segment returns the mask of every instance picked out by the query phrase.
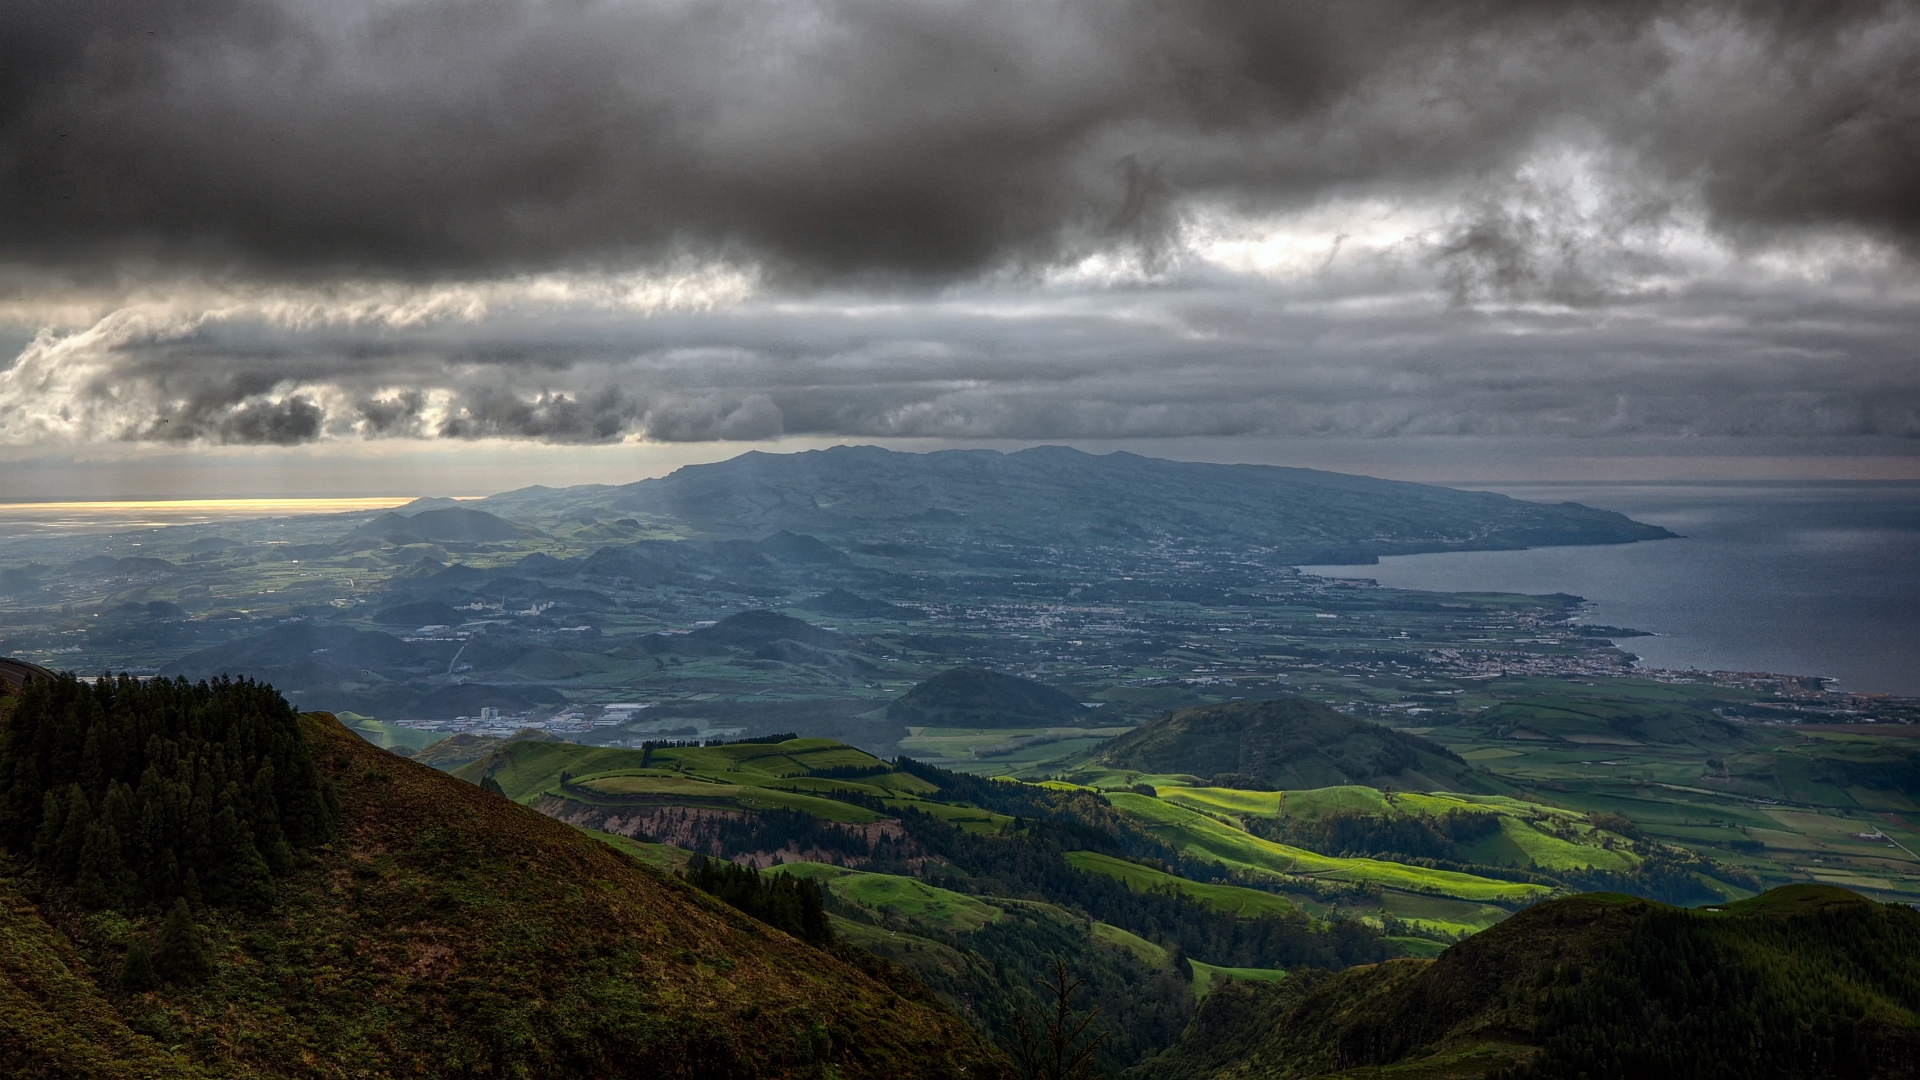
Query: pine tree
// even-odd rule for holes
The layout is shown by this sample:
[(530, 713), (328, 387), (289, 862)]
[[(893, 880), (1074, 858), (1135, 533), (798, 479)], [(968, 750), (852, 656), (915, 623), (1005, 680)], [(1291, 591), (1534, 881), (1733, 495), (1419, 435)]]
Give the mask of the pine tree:
[(63, 828), (66, 810), (66, 801), (60, 793), (50, 790), (43, 795), (40, 824), (32, 846), (33, 860), (43, 865), (51, 866), (54, 861), (59, 839)]
[(255, 845), (251, 833), (239, 820), (234, 808), (229, 805), (214, 817), (212, 831), (216, 870), (216, 902), (229, 903), (248, 911), (263, 912), (272, 906), (274, 891), (271, 871)]
[(338, 800), (315, 766), (292, 707), (269, 687), (246, 681), (108, 680), (86, 683), (69, 676), (35, 683), (23, 691), (0, 735), (0, 845), (55, 881), (71, 883), (90, 907), (169, 902), (184, 893), (197, 906), (203, 886), (211, 903), (261, 908), (271, 905), (272, 878), (293, 872), (298, 850), (326, 841), (338, 817)]
[(186, 898), (176, 900), (161, 929), (158, 947), (152, 957), (152, 965), (159, 977), (169, 982), (191, 981), (211, 972), (212, 963), (198, 927), (194, 922)]
[(120, 981), (124, 988), (137, 993), (152, 989), (158, 982), (152, 963), (149, 946), (144, 935), (137, 935), (129, 946), (121, 972)]
[(249, 795), (249, 816), (256, 845), (274, 875), (283, 877), (293, 871), (292, 847), (287, 841), (279, 820), (275, 779), (272, 760), (264, 761), (254, 775)]
[(124, 902), (129, 877), (123, 860), (118, 832), (104, 815), (90, 825), (79, 863), (75, 883), (75, 897), (84, 906), (95, 909), (113, 908)]
[(80, 783), (69, 784), (67, 805), (60, 834), (54, 846), (51, 870), (60, 877), (70, 879), (77, 872), (89, 827), (92, 822), (92, 808)]
[(1194, 977), (1192, 964), (1183, 947), (1175, 942), (1168, 951), (1170, 965), (1175, 973), (1186, 982), (1192, 982)]

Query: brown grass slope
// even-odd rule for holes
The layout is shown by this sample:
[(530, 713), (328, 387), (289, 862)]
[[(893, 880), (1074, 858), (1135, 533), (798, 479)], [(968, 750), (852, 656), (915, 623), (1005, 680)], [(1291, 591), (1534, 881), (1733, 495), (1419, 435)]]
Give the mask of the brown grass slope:
[(130, 1030), (112, 1004), (90, 980), (86, 963), (72, 944), (49, 924), (19, 890), (10, 865), (0, 861), (8, 876), (0, 877), (0, 1076), (22, 1080), (60, 1077), (197, 1079), (202, 1074), (149, 1039)]
[[(59, 933), (15, 905), (25, 947), (8, 939), (0, 1046), (44, 1045), (64, 1038), (101, 1061), (41, 1069), (58, 1076), (493, 1077), (990, 1077), (1000, 1075), (1000, 1055), (915, 983), (858, 954), (829, 955), (776, 932), (558, 822), (429, 768), (370, 746), (324, 713), (301, 721), (322, 771), (336, 783), (343, 812), (340, 833), (280, 887), (280, 903), (265, 917), (208, 911), (202, 919), (218, 969), (199, 984), (130, 995), (118, 988), (117, 969), (131, 935), (153, 927), (65, 910), (57, 894), (40, 904)], [(63, 1028), (35, 1029), (42, 1013)]]

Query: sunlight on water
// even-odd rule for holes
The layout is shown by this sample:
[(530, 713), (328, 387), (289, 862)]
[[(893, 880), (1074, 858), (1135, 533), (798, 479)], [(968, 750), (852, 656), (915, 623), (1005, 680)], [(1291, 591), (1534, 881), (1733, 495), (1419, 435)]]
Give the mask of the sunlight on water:
[(340, 498), (279, 498), (0, 503), (0, 540), (55, 535), (210, 523), (215, 521), (295, 515), (373, 511), (401, 506), (413, 500), (409, 496)]

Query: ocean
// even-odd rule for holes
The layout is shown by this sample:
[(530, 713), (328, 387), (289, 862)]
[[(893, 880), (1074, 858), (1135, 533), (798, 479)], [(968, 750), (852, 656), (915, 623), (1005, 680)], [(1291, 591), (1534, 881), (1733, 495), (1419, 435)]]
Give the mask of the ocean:
[[(1513, 484), (1477, 486), (1532, 501), (1585, 503), (1665, 526), (1683, 538), (1633, 544), (1388, 557), (1377, 565), (1304, 567), (1310, 572), (1372, 579), (1394, 587), (1447, 591), (1565, 592), (1588, 599), (1581, 621), (1645, 630), (1658, 636), (1619, 639), (1645, 666), (1676, 669), (1759, 670), (1834, 678), (1842, 690), (1920, 696), (1920, 482), (1880, 483), (1682, 484)], [(0, 541), (290, 514), (374, 509), (404, 503), (404, 498), (250, 499), (159, 502), (0, 504)]]
[(1373, 566), (1303, 566), (1309, 573), (1369, 578), (1392, 587), (1431, 590), (1577, 594), (1590, 601), (1580, 621), (1647, 631), (1659, 636), (1618, 639), (1649, 668), (1761, 671), (1830, 677), (1847, 691), (1920, 696), (1920, 482), (1879, 483), (1669, 484), (1516, 484), (1475, 486), (1535, 502), (1570, 501), (1621, 512), (1682, 534), (1682, 538), (1625, 545), (1393, 556)]
[(0, 541), (33, 539), (316, 513), (341, 513), (384, 509), (405, 505), (409, 497), (374, 497), (288, 498), (273, 497), (253, 498), (55, 502), (0, 502)]

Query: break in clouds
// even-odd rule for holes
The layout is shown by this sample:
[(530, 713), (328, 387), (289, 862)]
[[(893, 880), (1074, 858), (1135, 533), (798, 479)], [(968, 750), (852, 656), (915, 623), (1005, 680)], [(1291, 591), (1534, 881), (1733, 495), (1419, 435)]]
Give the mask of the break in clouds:
[(1905, 3), (1426, 2), (743, 0), (21, 2), (0, 13), (0, 322), (17, 328), (18, 355), (0, 375), (0, 438), (19, 445), (101, 440), (294, 444), (329, 438), (748, 439), (795, 435), (1048, 439), (1172, 435), (1920, 435), (1913, 258), (1920, 253), (1920, 17)]

